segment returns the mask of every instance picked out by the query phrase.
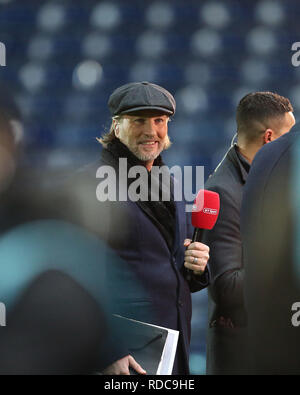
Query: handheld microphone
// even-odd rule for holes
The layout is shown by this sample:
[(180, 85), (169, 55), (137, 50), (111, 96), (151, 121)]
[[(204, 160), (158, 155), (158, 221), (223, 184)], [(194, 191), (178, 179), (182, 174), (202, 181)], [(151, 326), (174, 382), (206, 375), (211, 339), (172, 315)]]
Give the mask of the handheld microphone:
[(217, 220), (219, 212), (220, 206), (220, 201), (219, 194), (215, 192), (201, 189), (198, 193), (194, 202), (192, 212), (192, 224), (194, 228), (194, 232), (192, 242), (198, 241), (200, 242), (202, 238), (204, 230), (211, 230), (214, 226)]
[[(192, 243), (196, 241), (201, 242), (203, 235), (204, 230), (211, 230), (214, 226), (217, 220), (219, 213), (220, 205), (220, 201), (219, 194), (215, 192), (201, 189), (198, 192), (192, 208), (192, 224), (195, 229), (193, 234)], [(187, 279), (190, 280), (192, 272), (191, 270), (187, 269)]]

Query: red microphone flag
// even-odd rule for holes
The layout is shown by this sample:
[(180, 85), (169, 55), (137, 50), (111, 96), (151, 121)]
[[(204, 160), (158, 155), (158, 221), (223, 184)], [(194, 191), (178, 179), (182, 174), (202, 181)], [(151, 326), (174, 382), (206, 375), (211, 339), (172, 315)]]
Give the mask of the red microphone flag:
[(194, 202), (192, 212), (192, 224), (194, 228), (211, 230), (214, 226), (217, 220), (219, 212), (220, 206), (220, 201), (219, 194), (215, 192), (207, 190), (201, 189), (198, 193)]

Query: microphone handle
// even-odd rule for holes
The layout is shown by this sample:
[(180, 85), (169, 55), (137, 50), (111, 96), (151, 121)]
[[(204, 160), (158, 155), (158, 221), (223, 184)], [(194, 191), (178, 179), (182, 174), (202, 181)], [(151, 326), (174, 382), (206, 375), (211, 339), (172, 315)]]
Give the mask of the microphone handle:
[[(200, 228), (194, 228), (193, 239), (192, 237), (192, 242), (201, 242), (203, 235), (203, 233), (204, 229)], [(190, 281), (192, 276), (193, 271), (189, 269), (187, 269), (187, 280)]]
[(200, 228), (195, 228), (194, 231), (192, 241), (193, 242), (198, 241), (196, 242), (201, 242), (201, 241), (203, 237), (203, 235), (204, 229)]

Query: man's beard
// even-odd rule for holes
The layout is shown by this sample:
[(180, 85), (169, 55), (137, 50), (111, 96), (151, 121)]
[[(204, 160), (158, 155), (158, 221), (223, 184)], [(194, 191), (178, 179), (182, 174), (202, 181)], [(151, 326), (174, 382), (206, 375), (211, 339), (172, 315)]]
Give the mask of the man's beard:
[(158, 152), (150, 154), (145, 154), (141, 153), (138, 149), (133, 149), (135, 150), (131, 150), (131, 151), (137, 158), (143, 162), (155, 160), (158, 157), (162, 151), (162, 150)]
[(154, 161), (161, 153), (163, 151), (169, 148), (171, 144), (171, 143), (168, 137), (165, 139), (161, 149), (154, 153), (144, 153), (139, 150), (139, 146), (137, 145), (131, 146), (133, 145), (127, 144), (126, 144), (128, 148), (140, 161), (145, 162), (150, 161)]

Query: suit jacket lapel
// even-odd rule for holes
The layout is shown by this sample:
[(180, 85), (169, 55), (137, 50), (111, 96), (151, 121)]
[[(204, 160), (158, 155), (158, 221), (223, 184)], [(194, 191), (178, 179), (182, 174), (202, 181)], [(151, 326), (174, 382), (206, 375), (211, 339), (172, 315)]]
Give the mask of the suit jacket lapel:
[(180, 248), (182, 243), (183, 243), (186, 232), (186, 223), (185, 219), (186, 217), (185, 206), (184, 202), (179, 202), (175, 201), (176, 213), (176, 225), (174, 242), (173, 249), (173, 253), (175, 257), (179, 250), (181, 250)]
[(172, 247), (165, 236), (165, 231), (162, 225), (155, 217), (152, 213), (151, 209), (150, 208), (147, 204), (147, 202), (140, 201), (136, 201), (138, 202), (135, 202), (140, 208), (151, 220), (154, 224), (159, 230), (167, 244), (167, 245), (171, 252), (172, 251)]

